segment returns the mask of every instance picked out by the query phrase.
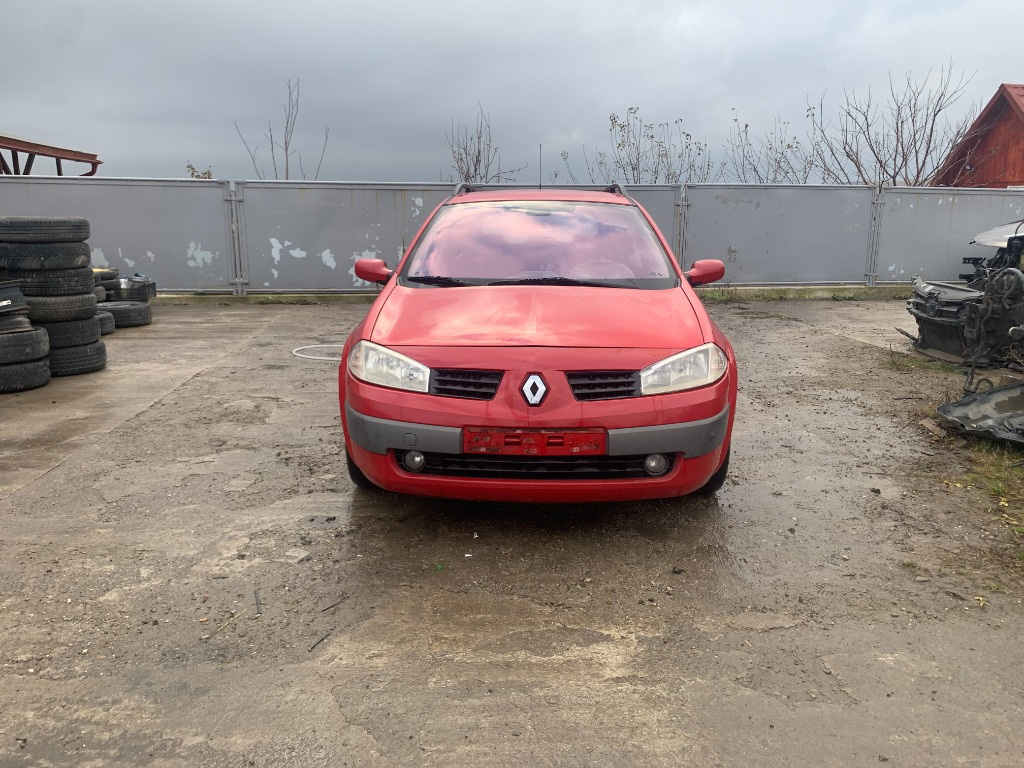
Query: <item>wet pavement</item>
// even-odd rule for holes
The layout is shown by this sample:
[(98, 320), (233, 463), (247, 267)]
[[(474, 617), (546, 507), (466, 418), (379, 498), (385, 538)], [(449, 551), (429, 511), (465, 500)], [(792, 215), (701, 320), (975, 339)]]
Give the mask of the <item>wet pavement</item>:
[[(100, 373), (55, 380), (45, 388), (0, 399), (0, 606), (0, 765), (203, 766), (577, 765), (736, 766), (1017, 766), (1024, 748), (1020, 725), (1024, 685), (1017, 660), (1024, 617), (1019, 581), (977, 564), (977, 521), (986, 501), (935, 476), (936, 447), (915, 423), (926, 392), (959, 387), (957, 374), (901, 370), (891, 356), (910, 345), (892, 326), (913, 329), (902, 302), (791, 302), (717, 304), (709, 309), (736, 349), (742, 372), (731, 477), (717, 498), (567, 506), (456, 503), (358, 491), (347, 481), (342, 460), (335, 363), (294, 356), (296, 347), (340, 343), (366, 306), (157, 306), (153, 325), (106, 336), (110, 365)], [(339, 350), (325, 346), (304, 353), (335, 357)]]

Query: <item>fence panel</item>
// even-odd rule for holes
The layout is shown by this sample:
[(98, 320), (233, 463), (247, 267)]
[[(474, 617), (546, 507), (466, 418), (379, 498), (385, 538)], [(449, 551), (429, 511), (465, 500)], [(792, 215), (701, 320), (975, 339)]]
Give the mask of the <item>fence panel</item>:
[(726, 283), (739, 285), (865, 283), (869, 252), (873, 188), (867, 187), (713, 185), (686, 185), (684, 192), (683, 256), (687, 266), (697, 259), (720, 259), (726, 263)]
[(354, 276), (354, 261), (360, 258), (380, 258), (393, 268), (424, 219), (453, 190), (453, 185), (379, 184), (347, 184), (296, 182), (246, 182), (235, 183), (240, 202), (242, 263), (247, 292), (328, 291), (332, 292), (375, 291), (374, 287)]
[[(394, 267), (405, 246), (431, 210), (451, 193), (453, 185), (85, 178), (0, 176), (0, 215), (58, 216), (81, 215), (91, 219), (93, 264), (151, 276), (161, 291), (287, 292), (304, 291), (372, 292), (374, 288), (354, 278), (353, 263), (359, 257), (379, 257)], [(869, 187), (721, 185), (645, 185), (627, 189), (649, 211), (685, 264), (700, 258), (720, 258), (727, 264), (726, 283), (744, 285), (906, 282), (916, 273), (934, 280), (955, 280), (963, 270), (962, 257), (991, 255), (992, 249), (967, 245), (976, 233), (1024, 217), (1024, 190), (912, 188), (885, 189), (879, 193)]]
[(117, 179), (70, 177), (24, 177), (0, 176), (0, 216), (83, 216), (89, 219), (91, 228), (90, 244), (94, 266), (109, 266), (124, 274), (142, 273), (153, 279), (161, 291), (186, 290), (229, 291), (233, 289), (234, 265), (228, 197), (229, 181), (143, 179)]
[(962, 258), (973, 256), (988, 257), (996, 253), (992, 247), (968, 245), (974, 235), (1002, 224), (1024, 218), (1024, 190), (916, 188), (884, 189), (882, 196), (882, 208), (875, 273), (879, 282), (907, 282), (917, 273), (934, 281), (956, 281), (960, 273), (972, 272), (971, 268), (962, 264)]

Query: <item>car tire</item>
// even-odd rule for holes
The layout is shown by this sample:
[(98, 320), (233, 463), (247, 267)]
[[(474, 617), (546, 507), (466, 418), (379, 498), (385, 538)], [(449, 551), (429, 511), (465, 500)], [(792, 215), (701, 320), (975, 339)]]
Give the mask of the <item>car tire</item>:
[(89, 344), (50, 350), (49, 354), (50, 372), (52, 376), (69, 376), (95, 372), (105, 367), (107, 363), (107, 355), (104, 342), (100, 340)]
[(48, 333), (42, 329), (33, 329), (31, 330), (0, 334), (0, 365), (7, 365), (32, 361), (45, 358), (49, 350)]
[(0, 335), (25, 332), (32, 330), (32, 325), (25, 312), (13, 312), (11, 313), (0, 313)]
[(91, 267), (83, 267), (78, 269), (42, 270), (7, 270), (2, 273), (6, 278), (19, 281), (22, 293), (26, 296), (58, 296), (91, 293), (96, 285)]
[(46, 357), (42, 359), (28, 362), (4, 365), (0, 365), (0, 394), (9, 394), (28, 390), (40, 387), (48, 383), (51, 377), (49, 361)]
[(355, 463), (346, 449), (345, 453), (346, 465), (350, 480), (357, 488), (368, 490), (380, 490), (362, 471)]
[(10, 216), (0, 218), (0, 242), (36, 243), (79, 242), (89, 239), (90, 233), (89, 221), (82, 217), (30, 217)]
[(722, 488), (726, 480), (728, 472), (731, 454), (731, 445), (727, 450), (725, 459), (720, 467), (702, 487), (695, 492), (697, 495), (713, 495)]
[(104, 281), (109, 282), (117, 282), (119, 275), (118, 270), (112, 268), (94, 267), (93, 270), (97, 285), (101, 285)]
[(144, 326), (152, 323), (152, 309), (150, 305), (144, 302), (128, 301), (109, 301), (103, 303), (103, 310), (113, 315), (116, 328)]
[(96, 312), (97, 298), (90, 288), (88, 293), (62, 296), (41, 296), (25, 297), (29, 308), (28, 316), (31, 321), (39, 323), (46, 322), (62, 322), (92, 317)]
[(19, 270), (52, 270), (77, 269), (90, 266), (90, 253), (88, 244), (81, 242), (71, 243), (0, 243), (0, 269)]
[(111, 333), (115, 330), (116, 326), (114, 318), (112, 314), (103, 310), (98, 310), (95, 317), (99, 320), (101, 335), (105, 335)]
[(49, 345), (51, 350), (90, 344), (100, 339), (101, 331), (99, 319), (95, 316), (85, 319), (53, 323), (39, 323), (38, 327), (45, 329), (49, 338)]

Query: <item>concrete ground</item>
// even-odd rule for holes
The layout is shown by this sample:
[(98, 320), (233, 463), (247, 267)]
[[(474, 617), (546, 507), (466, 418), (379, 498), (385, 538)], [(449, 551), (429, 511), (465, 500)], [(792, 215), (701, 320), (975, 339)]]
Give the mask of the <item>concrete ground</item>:
[[(343, 470), (335, 362), (296, 357), (295, 348), (341, 342), (366, 305), (156, 305), (153, 325), (107, 335), (109, 367), (0, 400), (0, 766), (584, 766), (1019, 766), (1024, 752), (1020, 655), (1024, 608), (1008, 509), (966, 479), (966, 452), (917, 426), (930, 407), (957, 394), (962, 378), (946, 368), (906, 364), (907, 341), (893, 327), (914, 328), (899, 301), (787, 301), (716, 303), (710, 311), (738, 350), (741, 380), (731, 479), (716, 498), (610, 505), (539, 506), (452, 503), (355, 490)], [(336, 358), (339, 349), (324, 346), (304, 354)]]

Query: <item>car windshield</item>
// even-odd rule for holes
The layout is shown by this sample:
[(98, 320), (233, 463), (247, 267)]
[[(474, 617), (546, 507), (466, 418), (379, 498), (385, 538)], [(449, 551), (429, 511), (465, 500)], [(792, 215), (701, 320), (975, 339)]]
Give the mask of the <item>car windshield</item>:
[(617, 204), (544, 200), (465, 203), (446, 206), (439, 211), (411, 255), (402, 274), (404, 284), (419, 287), (451, 287), (481, 285), (593, 285), (620, 288), (660, 289), (678, 286), (678, 278), (663, 247), (648, 223), (635, 207)]

